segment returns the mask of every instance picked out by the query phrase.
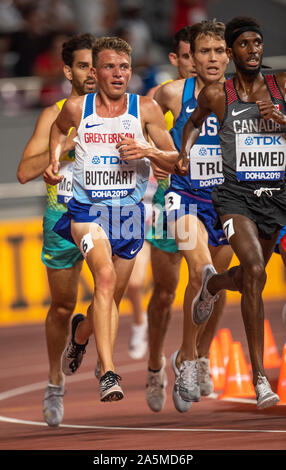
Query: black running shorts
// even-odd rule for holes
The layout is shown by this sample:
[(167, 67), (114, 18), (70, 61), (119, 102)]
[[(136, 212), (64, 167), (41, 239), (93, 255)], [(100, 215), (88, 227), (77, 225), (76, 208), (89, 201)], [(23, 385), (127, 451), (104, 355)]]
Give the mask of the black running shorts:
[[(253, 221), (257, 226), (260, 238), (267, 239), (271, 239), (276, 232), (286, 225), (286, 186), (284, 182), (257, 182), (247, 183), (231, 182), (227, 180), (224, 183), (214, 188), (212, 195), (213, 204), (218, 215), (219, 216), (230, 214), (241, 214)], [(221, 224), (218, 216), (214, 228), (219, 228)]]

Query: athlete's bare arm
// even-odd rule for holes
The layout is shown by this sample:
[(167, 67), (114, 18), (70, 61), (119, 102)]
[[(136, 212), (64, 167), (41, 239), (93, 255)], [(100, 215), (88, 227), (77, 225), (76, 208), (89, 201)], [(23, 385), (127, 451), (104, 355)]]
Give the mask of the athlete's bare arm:
[(17, 179), (23, 184), (41, 175), (49, 163), (49, 154), (48, 149), (50, 128), (52, 124), (57, 117), (60, 111), (56, 104), (45, 109), (40, 115), (38, 119), (32, 136), (28, 142), (25, 148), (20, 161), (17, 172)]
[(167, 83), (161, 86), (155, 93), (154, 98), (160, 106), (164, 114), (168, 111), (171, 111), (174, 117), (175, 122), (179, 115), (181, 110), (182, 100), (183, 91), (185, 83), (185, 79), (179, 79), (172, 82)]
[[(272, 119), (278, 123), (282, 125), (286, 125), (286, 117), (274, 104), (271, 100), (266, 100), (264, 101), (260, 100), (256, 102), (260, 111), (261, 116), (265, 119)], [(276, 79), (285, 101), (286, 101), (286, 73), (280, 73), (276, 75)]]
[(214, 83), (202, 89), (197, 100), (197, 106), (186, 123), (183, 130), (182, 137), (181, 149), (178, 161), (175, 167), (175, 173), (184, 176), (188, 174), (189, 162), (189, 154), (192, 147), (198, 138), (203, 124), (206, 119), (211, 113), (215, 113), (220, 123), (222, 122), (225, 111), (225, 97), (222, 83)]
[(82, 107), (84, 96), (78, 96), (76, 97), (70, 97), (65, 103), (55, 122), (52, 124), (49, 143), (50, 153), (49, 164), (44, 173), (44, 180), (48, 183), (53, 185), (57, 184), (62, 180), (63, 176), (57, 176), (60, 158), (64, 150), (69, 130), (72, 126), (77, 129), (81, 120), (82, 112)]
[(140, 159), (146, 157), (151, 161), (151, 163), (168, 172), (172, 172), (176, 161), (177, 161), (178, 153), (175, 148), (173, 141), (168, 131), (167, 132), (164, 116), (158, 104), (153, 100), (147, 97), (142, 96), (140, 99), (140, 106), (142, 127), (146, 140), (149, 136), (155, 146), (148, 143), (144, 143), (122, 136), (122, 141), (116, 146), (119, 150), (121, 158), (131, 160)]
[[(17, 172), (17, 177), (20, 183), (24, 184), (40, 176), (48, 166), (49, 162), (49, 149), (48, 151), (50, 130), (53, 123), (61, 111), (56, 104), (55, 104), (43, 110), (38, 119), (32, 136), (29, 140), (24, 150)], [(64, 154), (74, 148), (74, 144), (73, 139), (75, 135), (72, 131), (66, 141), (64, 149)]]

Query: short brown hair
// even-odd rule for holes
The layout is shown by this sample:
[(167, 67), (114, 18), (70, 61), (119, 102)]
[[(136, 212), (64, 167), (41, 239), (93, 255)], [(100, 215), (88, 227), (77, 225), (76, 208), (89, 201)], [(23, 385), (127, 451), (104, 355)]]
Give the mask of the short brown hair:
[(215, 18), (211, 20), (205, 20), (195, 24), (191, 26), (190, 31), (190, 47), (193, 54), (195, 51), (195, 41), (197, 37), (204, 36), (214, 36), (220, 39), (225, 40), (225, 24), (221, 22), (217, 22)]
[(126, 41), (121, 38), (117, 37), (103, 37), (96, 39), (96, 40), (92, 50), (93, 58), (93, 64), (96, 65), (98, 54), (102, 51), (107, 49), (116, 51), (118, 54), (125, 53), (131, 59), (132, 48), (131, 47)]

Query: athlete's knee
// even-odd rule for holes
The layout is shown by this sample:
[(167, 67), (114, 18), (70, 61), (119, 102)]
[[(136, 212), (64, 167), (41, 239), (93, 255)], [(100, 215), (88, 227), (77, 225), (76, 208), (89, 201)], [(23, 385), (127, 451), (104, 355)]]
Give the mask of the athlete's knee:
[(263, 289), (265, 285), (267, 277), (265, 269), (264, 263), (258, 261), (254, 261), (256, 262), (253, 262), (245, 268), (244, 269), (244, 287), (247, 288), (247, 286), (257, 286)]
[(169, 288), (171, 287), (162, 286), (161, 284), (159, 285), (155, 285), (154, 287), (153, 296), (152, 296), (155, 300), (159, 310), (162, 309), (170, 308), (175, 298), (175, 290), (171, 289)]
[(116, 283), (116, 273), (114, 268), (112, 264), (109, 264), (102, 266), (96, 270), (95, 279), (95, 288), (100, 290), (103, 291), (114, 291)]
[(72, 315), (76, 305), (76, 301), (70, 300), (65, 300), (60, 302), (58, 301), (52, 301), (51, 304), (48, 314), (48, 317), (51, 318), (64, 322), (68, 320), (71, 316)]

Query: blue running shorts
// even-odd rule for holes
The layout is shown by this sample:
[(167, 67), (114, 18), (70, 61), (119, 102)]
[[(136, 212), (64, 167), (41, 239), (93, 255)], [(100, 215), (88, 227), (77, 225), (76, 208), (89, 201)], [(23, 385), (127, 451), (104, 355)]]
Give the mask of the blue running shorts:
[[(213, 246), (227, 245), (229, 244), (224, 233), (223, 229), (215, 229), (214, 226), (217, 216), (216, 212), (213, 205), (212, 200), (201, 198), (192, 193), (190, 193), (169, 187), (165, 194), (165, 207), (171, 209), (174, 203), (174, 209), (169, 212), (172, 216), (172, 220), (176, 220), (187, 214), (194, 214), (204, 225), (208, 234), (208, 243)], [(165, 211), (165, 217), (167, 222), (171, 220)]]
[(110, 206), (106, 205), (81, 203), (72, 197), (68, 204), (68, 211), (58, 220), (53, 229), (56, 233), (65, 239), (75, 244), (71, 234), (71, 220), (78, 222), (94, 222), (101, 226), (105, 232), (109, 240), (112, 250), (112, 255), (116, 255), (125, 259), (133, 259), (141, 249), (144, 242), (144, 223), (145, 217), (144, 204), (141, 202), (138, 204), (122, 206)]

